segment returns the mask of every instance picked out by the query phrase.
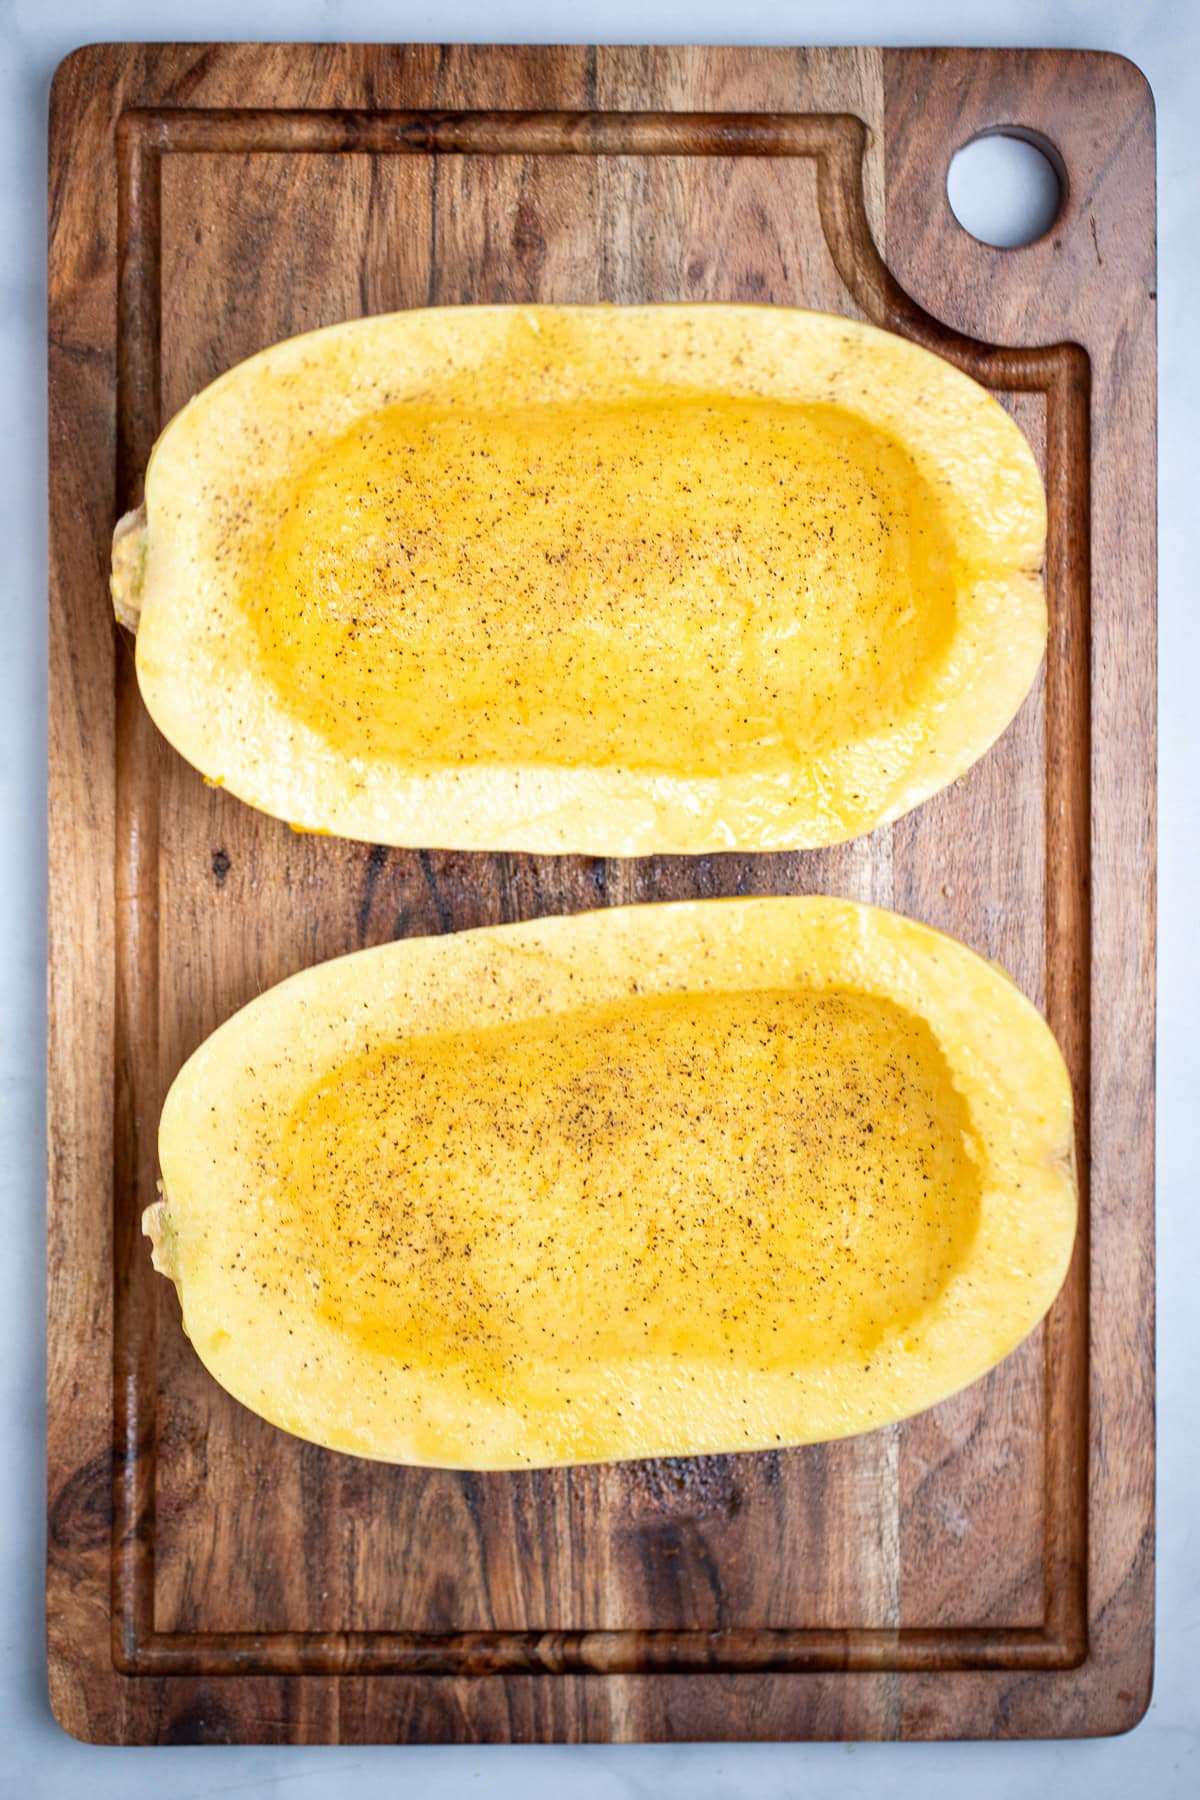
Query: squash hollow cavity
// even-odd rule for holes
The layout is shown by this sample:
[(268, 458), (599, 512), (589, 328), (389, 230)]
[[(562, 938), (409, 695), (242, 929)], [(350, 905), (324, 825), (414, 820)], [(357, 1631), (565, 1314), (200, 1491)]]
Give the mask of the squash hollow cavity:
[(240, 603), (253, 623), (264, 673), (295, 714), (333, 746), (414, 764), (542, 764), (620, 768), (712, 777), (774, 763), (783, 769), (891, 728), (917, 707), (955, 632), (954, 549), (935, 491), (894, 437), (839, 407), (653, 393), (612, 404), (553, 403), (494, 412), (450, 403), (388, 407), (324, 450), (275, 501), (280, 524), (246, 560)]
[(284, 1141), (272, 1258), (288, 1244), (312, 1275), (324, 1318), (398, 1361), (470, 1366), (472, 1381), (499, 1394), (552, 1363), (572, 1370), (644, 1356), (713, 1361), (778, 1371), (834, 1357), (869, 1360), (885, 1329), (902, 1332), (935, 1301), (970, 1246), (978, 1223), (980, 1179), (969, 1150), (970, 1115), (927, 1023), (880, 996), (803, 990), (643, 997), (478, 1032), (455, 1032), (372, 1050), (312, 1088), (290, 1116)]

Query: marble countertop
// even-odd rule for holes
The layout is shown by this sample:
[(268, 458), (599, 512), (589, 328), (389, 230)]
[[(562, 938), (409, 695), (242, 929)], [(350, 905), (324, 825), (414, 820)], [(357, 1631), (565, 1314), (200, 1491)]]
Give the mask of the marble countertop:
[[(1193, 283), (1200, 285), (1200, 10), (1186, 0), (917, 0), (901, 9), (885, 0), (740, 0), (736, 7), (703, 0), (578, 0), (567, 11), (546, 1), (212, 0), (203, 8), (162, 0), (0, 0), (0, 140), (6, 179), (0, 189), (0, 357), (9, 423), (1, 441), (0, 528), (5, 655), (0, 661), (0, 810), (9, 851), (0, 893), (0, 1161), (6, 1252), (0, 1260), (0, 1543), (0, 1795), (134, 1800), (170, 1789), (176, 1800), (226, 1795), (375, 1796), (555, 1795), (569, 1787), (574, 1800), (706, 1800), (707, 1796), (919, 1794), (923, 1800), (1054, 1793), (1058, 1800), (1100, 1800), (1138, 1790), (1158, 1800), (1200, 1793), (1200, 1510), (1200, 1309), (1190, 1291), (1200, 1270), (1200, 1222), (1191, 1131), (1200, 1097), (1200, 935), (1187, 912), (1200, 902), (1200, 752), (1195, 691), (1200, 681), (1200, 612), (1192, 597), (1200, 556), (1200, 372), (1192, 317)], [(1158, 1168), (1159, 1392), (1158, 1669), (1153, 1703), (1141, 1727), (1123, 1739), (1039, 1744), (395, 1749), (97, 1749), (70, 1741), (53, 1721), (47, 1704), (42, 1606), (44, 1407), (45, 588), (45, 135), (48, 83), (59, 57), (86, 40), (202, 37), (247, 39), (1035, 44), (1115, 49), (1137, 61), (1151, 80), (1158, 102), (1160, 274), (1160, 991)]]

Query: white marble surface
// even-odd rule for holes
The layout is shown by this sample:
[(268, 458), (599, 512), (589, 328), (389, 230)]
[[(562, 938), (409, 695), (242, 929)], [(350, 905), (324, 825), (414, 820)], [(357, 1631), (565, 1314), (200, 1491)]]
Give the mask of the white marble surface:
[[(0, 583), (4, 652), (0, 659), (0, 809), (7, 847), (0, 896), (0, 1175), (4, 1254), (0, 1258), (0, 1795), (135, 1800), (169, 1789), (176, 1800), (220, 1795), (375, 1796), (572, 1795), (578, 1800), (701, 1800), (718, 1795), (854, 1797), (876, 1792), (990, 1800), (1016, 1793), (1096, 1800), (1137, 1790), (1155, 1800), (1200, 1794), (1200, 1525), (1200, 1308), (1193, 1293), (1200, 1265), (1194, 1121), (1200, 1104), (1200, 932), (1187, 914), (1199, 904), (1197, 700), (1200, 641), (1194, 590), (1200, 559), (1200, 370), (1195, 353), (1195, 296), (1200, 279), (1200, 11), (1191, 0), (983, 0), (819, 0), (793, 5), (761, 0), (606, 0), (407, 3), (392, 0), (77, 0), (0, 0), (0, 246), (0, 387), (6, 424), (0, 443)], [(46, 1706), (41, 1581), (43, 1519), (43, 1119), (45, 831), (45, 654), (44, 189), (46, 96), (53, 67), (64, 52), (89, 39), (177, 38), (290, 39), (1044, 44), (1117, 49), (1138, 61), (1153, 83), (1159, 107), (1161, 392), (1161, 930), (1159, 1066), (1159, 1674), (1147, 1720), (1127, 1738), (1078, 1744), (901, 1746), (598, 1747), (593, 1749), (241, 1749), (95, 1750), (65, 1738)]]

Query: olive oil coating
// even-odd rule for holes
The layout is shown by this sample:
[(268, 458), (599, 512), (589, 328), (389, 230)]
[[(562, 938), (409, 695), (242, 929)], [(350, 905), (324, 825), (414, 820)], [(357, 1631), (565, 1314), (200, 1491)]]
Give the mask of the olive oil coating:
[(970, 1115), (927, 1023), (881, 996), (799, 990), (642, 997), (475, 1032), (442, 1034), (379, 1047), (335, 1070), (299, 1101), (286, 1128), (273, 1256), (290, 1244), (295, 1288), (307, 1297), (311, 1281), (324, 1317), (399, 1361), (470, 1365), (473, 1379), (501, 1394), (519, 1368), (554, 1363), (575, 1369), (632, 1356), (736, 1359), (741, 1367), (796, 1368), (834, 1355), (869, 1358), (884, 1329), (902, 1330), (934, 1302), (971, 1243), (979, 1215), (979, 1175), (966, 1146)]
[(914, 707), (955, 633), (954, 551), (936, 495), (899, 442), (841, 407), (652, 393), (611, 403), (553, 403), (494, 411), (450, 403), (394, 406), (375, 414), (316, 456), (278, 503), (279, 520), (247, 567), (241, 601), (253, 621), (264, 671), (303, 719), (330, 741), (415, 763), (528, 762), (599, 765), (714, 776), (775, 762), (801, 761), (889, 728)]

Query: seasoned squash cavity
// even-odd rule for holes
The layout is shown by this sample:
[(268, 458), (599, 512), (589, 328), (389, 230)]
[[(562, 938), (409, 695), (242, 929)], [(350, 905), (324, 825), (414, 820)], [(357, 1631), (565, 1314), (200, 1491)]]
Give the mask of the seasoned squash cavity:
[[(971, 1246), (978, 1220), (980, 1176), (967, 1145), (968, 1112), (927, 1023), (882, 997), (805, 989), (644, 997), (381, 1047), (340, 1067), (301, 1098), (283, 1129), (280, 1229), (309, 1243), (322, 1316), (398, 1359), (453, 1362), (467, 1350), (490, 1368), (493, 1391), (501, 1395), (510, 1370), (536, 1359), (575, 1369), (634, 1356), (747, 1360), (761, 1370), (818, 1364), (832, 1345), (869, 1358), (885, 1330), (903, 1330), (932, 1304)], [(564, 1230), (556, 1220), (566, 1195), (578, 1209)]]
[[(955, 630), (953, 546), (930, 486), (898, 442), (836, 407), (650, 395), (613, 405), (550, 404), (506, 412), (392, 406), (332, 445), (290, 490), (281, 526), (247, 569), (238, 603), (255, 625), (263, 670), (285, 702), (328, 742), (416, 765), (536, 762), (565, 768), (611, 764), (682, 777), (750, 771), (766, 759), (811, 759), (849, 740), (869, 737), (913, 709)], [(588, 531), (575, 529), (580, 505), (588, 507)]]

